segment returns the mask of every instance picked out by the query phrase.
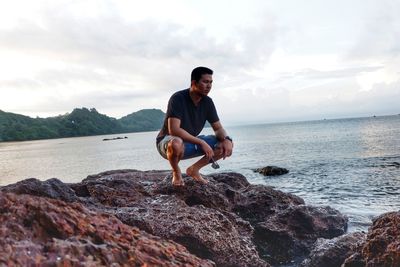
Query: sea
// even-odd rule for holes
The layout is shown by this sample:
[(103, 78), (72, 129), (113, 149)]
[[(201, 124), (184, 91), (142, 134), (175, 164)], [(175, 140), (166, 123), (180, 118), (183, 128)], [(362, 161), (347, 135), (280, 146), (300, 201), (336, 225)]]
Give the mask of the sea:
[[(307, 205), (322, 206), (329, 205), (349, 217), (348, 232), (367, 231), (373, 218), (385, 212), (398, 211), (400, 207), (400, 115), (361, 118), (337, 119), (225, 127), (234, 140), (234, 154), (229, 158), (219, 161), (220, 169), (215, 170), (208, 166), (201, 170), (203, 174), (234, 171), (245, 175), (251, 183), (268, 185), (284, 192), (292, 193), (303, 198)], [(156, 131), (124, 134), (18, 142), (0, 142), (0, 186), (10, 184), (31, 177), (43, 180), (55, 177), (66, 183), (78, 182), (90, 175), (109, 170), (124, 169), (151, 170), (169, 170), (168, 162), (159, 155), (155, 146)], [(280, 176), (264, 176), (252, 170), (267, 166), (276, 166), (288, 169), (290, 173)], [(181, 161), (181, 169), (185, 169), (196, 160)], [(207, 127), (202, 134), (208, 134), (213, 131)], [(106, 138), (110, 139), (119, 137), (122, 139), (102, 141)]]

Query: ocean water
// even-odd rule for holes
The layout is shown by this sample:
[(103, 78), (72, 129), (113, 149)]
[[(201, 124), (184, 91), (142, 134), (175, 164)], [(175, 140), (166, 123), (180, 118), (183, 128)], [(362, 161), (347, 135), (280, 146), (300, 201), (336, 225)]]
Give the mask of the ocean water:
[[(374, 217), (385, 212), (400, 210), (400, 115), (392, 116), (270, 124), (233, 127), (227, 127), (227, 131), (234, 139), (234, 153), (231, 158), (218, 161), (221, 167), (217, 172), (234, 171), (244, 174), (251, 183), (270, 185), (281, 191), (293, 193), (303, 198), (308, 205), (328, 205), (337, 209), (349, 217), (349, 231), (366, 231)], [(33, 177), (43, 180), (56, 177), (65, 182), (79, 182), (88, 175), (115, 169), (163, 170), (169, 168), (168, 162), (159, 156), (155, 148), (155, 137), (157, 132), (138, 133), (33, 141), (0, 143), (0, 186), (16, 182), (23, 179)], [(289, 173), (281, 176), (269, 177), (253, 172), (254, 168), (264, 167), (268, 165), (273, 165), (289, 169)], [(183, 170), (196, 160), (192, 159), (180, 163)], [(105, 138), (111, 138), (118, 136), (129, 138), (110, 141), (101, 141)], [(208, 174), (217, 171), (208, 166), (201, 173)], [(205, 129), (204, 134), (211, 133), (210, 129)]]

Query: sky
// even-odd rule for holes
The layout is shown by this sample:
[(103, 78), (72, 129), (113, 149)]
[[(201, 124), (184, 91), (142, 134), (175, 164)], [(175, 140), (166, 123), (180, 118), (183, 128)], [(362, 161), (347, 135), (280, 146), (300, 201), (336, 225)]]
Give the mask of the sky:
[(36, 117), (57, 116), (81, 107), (96, 108), (98, 112), (118, 119), (140, 109), (155, 108), (165, 111), (169, 97), (176, 91), (190, 87), (190, 71), (197, 66), (207, 66), (214, 70), (212, 90), (210, 94), (216, 105), (221, 122), (229, 125), (399, 114), (400, 106), (400, 0), (310, 0), (306, 1), (286, 0), (248, 0), (244, 1), (226, 0), (172, 0), (164, 1), (108, 0), (79, 1), (68, 0), (46, 1), (0, 0), (0, 110)]

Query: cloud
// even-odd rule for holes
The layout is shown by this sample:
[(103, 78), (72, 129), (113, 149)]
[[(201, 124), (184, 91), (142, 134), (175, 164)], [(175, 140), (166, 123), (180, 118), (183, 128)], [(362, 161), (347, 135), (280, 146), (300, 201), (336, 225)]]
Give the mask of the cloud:
[(400, 19), (398, 15), (398, 10), (400, 10), (400, 1), (384, 0), (377, 3), (372, 14), (369, 15), (365, 20), (363, 31), (359, 36), (358, 40), (348, 54), (346, 58), (350, 59), (364, 61), (385, 61), (400, 57)]
[(242, 76), (242, 80), (249, 76), (246, 72), (268, 60), (274, 46), (274, 25), (267, 21), (260, 27), (241, 28), (223, 42), (207, 34), (205, 28), (199, 27), (187, 30), (183, 25), (166, 21), (158, 22), (153, 20), (127, 21), (111, 6), (107, 10), (91, 16), (77, 15), (69, 5), (48, 4), (38, 15), (40, 19), (32, 20), (28, 19), (22, 20), (12, 29), (0, 30), (0, 48), (20, 54), (34, 55), (37, 62), (41, 62), (29, 77), (18, 77), (0, 80), (0, 87), (18, 90), (25, 88), (42, 91), (51, 90), (59, 91), (63, 90), (88, 92), (105, 88), (116, 90), (136, 91), (149, 90), (154, 92), (158, 91), (169, 94), (173, 91), (187, 87), (189, 83), (190, 70), (199, 65), (207, 65), (218, 71), (218, 75), (229, 77)]
[(293, 73), (292, 76), (296, 77), (300, 77), (310, 79), (336, 79), (352, 77), (364, 73), (374, 72), (383, 68), (383, 66), (364, 66), (362, 67), (355, 67), (325, 71), (318, 70), (312, 69), (306, 69)]
[[(200, 65), (212, 67), (216, 72), (216, 85), (223, 87), (231, 82), (235, 84), (244, 83), (253, 76), (248, 71), (266, 63), (274, 49), (275, 31), (276, 25), (267, 16), (260, 26), (239, 27), (222, 40), (209, 34), (205, 26), (190, 27), (167, 20), (158, 21), (154, 19), (128, 20), (118, 11), (116, 4), (109, 2), (101, 2), (104, 6), (96, 10), (95, 5), (81, 6), (80, 1), (59, 3), (47, 2), (41, 9), (37, 7), (35, 15), (20, 19), (12, 28), (0, 29), (0, 49), (17, 55), (21, 60), (15, 61), (10, 56), (10, 63), (29, 66), (25, 68), (14, 67), (16, 73), (0, 79), (0, 88), (4, 97), (0, 103), (5, 109), (32, 114), (36, 109), (38, 114), (49, 115), (53, 112), (62, 113), (76, 106), (95, 107), (99, 110), (107, 110), (115, 116), (122, 116), (137, 109), (151, 105), (164, 109), (171, 92), (190, 86), (190, 71), (195, 67)], [(23, 96), (28, 97), (29, 101), (15, 101)]]
[[(280, 119), (315, 116), (337, 112), (358, 112), (358, 98), (371, 105), (371, 110), (379, 110), (372, 98), (378, 98), (378, 87), (384, 87), (381, 104), (398, 94), (398, 87), (388, 85), (399, 81), (399, 20), (395, 11), (400, 6), (393, 1), (369, 2), (361, 8), (355, 3), (345, 12), (343, 20), (338, 21), (336, 14), (341, 14), (344, 3), (331, 8), (328, 15), (325, 5), (310, 4), (295, 10), (288, 4), (270, 5), (255, 1), (249, 11), (240, 4), (235, 4), (233, 13), (223, 14), (227, 2), (218, 3), (211, 13), (204, 13), (203, 4), (186, 3), (174, 0), (183, 6), (184, 14), (179, 10), (167, 10), (149, 14), (155, 2), (146, 3), (144, 9), (129, 1), (47, 1), (29, 6), (30, 14), (26, 13), (13, 23), (0, 26), (0, 72), (4, 75), (0, 78), (1, 106), (3, 110), (47, 116), (68, 112), (75, 107), (94, 107), (101, 112), (114, 117), (123, 116), (141, 108), (160, 108), (164, 110), (171, 92), (188, 87), (190, 71), (198, 65), (208, 66), (214, 69), (214, 88), (211, 95), (217, 103), (222, 118), (226, 113), (230, 120), (250, 120), (267, 121)], [(356, 35), (362, 21), (366, 21), (363, 33)], [(310, 16), (311, 7), (316, 7), (316, 16)], [(222, 19), (221, 25), (213, 25)]]
[(181, 64), (187, 60), (202, 61), (213, 63), (221, 70), (233, 70), (239, 66), (246, 68), (256, 64), (261, 60), (267, 59), (273, 49), (273, 27), (267, 23), (258, 28), (243, 28), (237, 31), (234, 36), (222, 43), (207, 34), (205, 28), (196, 28), (188, 31), (183, 25), (172, 23), (147, 20), (132, 22), (125, 21), (118, 13), (104, 14), (93, 17), (77, 17), (69, 13), (69, 9), (63, 10), (62, 7), (57, 6), (52, 8), (47, 8), (41, 15), (40, 23), (28, 20), (22, 21), (13, 29), (0, 32), (0, 46), (5, 49), (13, 50), (24, 53), (32, 53), (73, 64), (90, 67), (94, 66), (108, 68), (120, 73), (130, 73), (147, 69), (140, 64), (149, 62), (177, 63)]

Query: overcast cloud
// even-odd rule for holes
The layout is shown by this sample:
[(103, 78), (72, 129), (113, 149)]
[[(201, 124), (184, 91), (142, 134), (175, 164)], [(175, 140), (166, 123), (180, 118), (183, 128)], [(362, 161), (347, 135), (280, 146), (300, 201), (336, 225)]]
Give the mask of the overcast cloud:
[(202, 1), (202, 5), (195, 1), (112, 1), (2, 1), (0, 12), (0, 109), (4, 111), (44, 117), (67, 113), (76, 107), (96, 108), (99, 112), (118, 118), (143, 108), (158, 108), (165, 111), (168, 98), (174, 91), (188, 87), (191, 69), (200, 65), (208, 66), (215, 70), (213, 90), (210, 95), (216, 103), (221, 119), (229, 124), (234, 124), (393, 114), (400, 113), (399, 105), (394, 101), (400, 97), (400, 19), (396, 13), (400, 8), (400, 1), (309, 1), (301, 4), (297, 1)]

